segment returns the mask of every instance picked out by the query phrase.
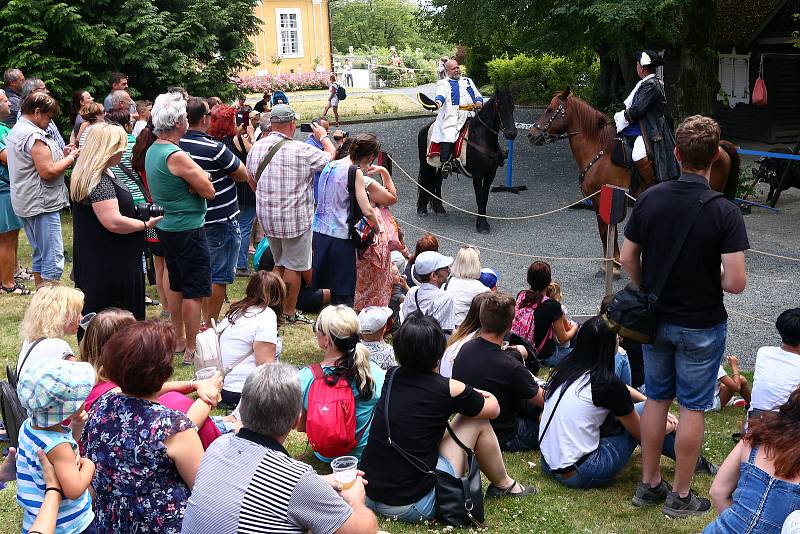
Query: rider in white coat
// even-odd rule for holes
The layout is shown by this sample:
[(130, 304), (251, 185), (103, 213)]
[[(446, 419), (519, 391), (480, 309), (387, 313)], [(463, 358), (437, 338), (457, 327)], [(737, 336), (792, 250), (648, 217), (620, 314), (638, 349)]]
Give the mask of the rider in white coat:
[(483, 98), (470, 78), (461, 76), (459, 64), (454, 60), (449, 60), (445, 63), (446, 77), (437, 82), (435, 100), (439, 108), (438, 114), (432, 130), (431, 141), (440, 144), (440, 160), (442, 164), (442, 175), (446, 178), (448, 174), (454, 170), (451, 160), (454, 144), (467, 118), (474, 116), (474, 111), (480, 109), (483, 104)]

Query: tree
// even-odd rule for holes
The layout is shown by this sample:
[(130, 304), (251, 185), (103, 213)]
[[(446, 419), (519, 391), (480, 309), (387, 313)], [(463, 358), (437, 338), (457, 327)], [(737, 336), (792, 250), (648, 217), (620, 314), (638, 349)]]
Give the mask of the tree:
[(711, 115), (711, 109), (720, 85), (717, 75), (717, 58), (716, 43), (717, 21), (717, 0), (687, 0), (681, 34), (680, 69), (675, 92), (675, 101), (673, 106), (672, 115), (677, 122), (688, 116), (696, 114)]
[(182, 85), (192, 94), (230, 96), (236, 91), (230, 77), (251, 64), (252, 46), (247, 38), (258, 31), (258, 21), (253, 14), (254, 0), (9, 0), (0, 9), (0, 39), (6, 46), (0, 49), (0, 66), (21, 68), (27, 76), (37, 76), (44, 79), (52, 93), (64, 103), (76, 88), (86, 88), (103, 96), (109, 87), (108, 77), (111, 72), (125, 72), (129, 77), (132, 95), (151, 98), (170, 85)]

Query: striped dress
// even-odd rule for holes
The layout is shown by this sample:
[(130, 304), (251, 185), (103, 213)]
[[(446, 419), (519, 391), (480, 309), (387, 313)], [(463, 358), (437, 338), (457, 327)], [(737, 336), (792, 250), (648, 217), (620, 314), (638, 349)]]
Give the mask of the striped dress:
[[(21, 427), (16, 465), (17, 475), (17, 501), (24, 511), (22, 533), (27, 534), (36, 518), (43, 501), (46, 486), (37, 453), (39, 449), (47, 453), (62, 443), (68, 443), (78, 455), (78, 446), (71, 434), (69, 428), (65, 427), (63, 432), (33, 429), (28, 418)], [(94, 520), (91, 497), (88, 488), (77, 500), (62, 499), (59, 509), (55, 532), (57, 534), (70, 534), (83, 532)]]

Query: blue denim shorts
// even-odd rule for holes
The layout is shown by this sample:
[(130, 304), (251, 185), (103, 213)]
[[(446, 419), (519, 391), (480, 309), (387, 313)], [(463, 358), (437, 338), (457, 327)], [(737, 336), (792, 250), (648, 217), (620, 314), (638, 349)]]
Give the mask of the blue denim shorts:
[(209, 224), (205, 226), (206, 236), (208, 243), (211, 266), (211, 272), (212, 284), (233, 284), (235, 277), (235, 270), (238, 258), (241, 241), (241, 234), (238, 220), (234, 218), (224, 222)]
[[(413, 504), (393, 506), (381, 503), (366, 497), (366, 505), (378, 515), (398, 521), (409, 523), (417, 523), (434, 519), (436, 515), (436, 492), (434, 487), (425, 495)], [(455, 476), (455, 471), (448, 459), (439, 454), (436, 469), (443, 471)]]
[(717, 374), (726, 344), (727, 322), (723, 322), (713, 327), (702, 329), (693, 329), (667, 323), (659, 324), (656, 340), (652, 345), (643, 345), (645, 374), (645, 387), (648, 398), (656, 400), (670, 400), (677, 398), (679, 404), (688, 410), (703, 411), (713, 406)]
[(65, 263), (60, 212), (56, 211), (37, 215), (30, 217), (21, 217), (22, 226), (32, 249), (32, 266), (31, 270), (35, 273), (40, 273), (43, 280), (59, 281), (62, 275)]

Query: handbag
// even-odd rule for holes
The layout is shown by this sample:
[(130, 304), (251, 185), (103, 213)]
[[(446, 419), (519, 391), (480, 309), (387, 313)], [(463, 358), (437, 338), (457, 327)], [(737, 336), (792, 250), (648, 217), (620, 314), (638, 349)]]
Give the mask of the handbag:
[(347, 220), (350, 239), (356, 249), (361, 250), (366, 249), (374, 243), (375, 239), (375, 229), (369, 220), (364, 216), (358, 204), (355, 191), (355, 183), (356, 173), (358, 169), (358, 165), (351, 165), (348, 170), (348, 180), (349, 214)]
[(704, 206), (718, 197), (724, 197), (721, 193), (710, 190), (703, 193), (687, 212), (683, 225), (677, 227), (676, 239), (667, 260), (660, 268), (659, 276), (651, 292), (642, 288), (634, 289), (627, 287), (614, 295), (613, 299), (606, 312), (602, 317), (607, 326), (614, 332), (625, 338), (644, 344), (651, 344), (655, 340), (658, 324), (658, 318), (655, 306), (687, 238), (690, 230)]
[(44, 338), (37, 338), (28, 349), (19, 366), (19, 372), (10, 365), (7, 365), (6, 369), (7, 381), (0, 382), (0, 413), (8, 435), (8, 440), (12, 447), (18, 447), (19, 439), (19, 433), (24, 420), (28, 418), (27, 412), (20, 402), (17, 392), (18, 379), (30, 354), (33, 350)]
[(768, 102), (766, 85), (763, 76), (763, 56), (762, 54), (760, 61), (758, 78), (755, 81), (751, 100), (754, 105), (761, 107), (766, 107)]
[(389, 416), (389, 403), (392, 384), (396, 373), (396, 367), (390, 377), (385, 391), (384, 412), (387, 434), (387, 441), (389, 445), (418, 470), (427, 475), (435, 476), (436, 516), (439, 521), (455, 527), (468, 528), (482, 528), (485, 519), (481, 475), (476, 456), (473, 450), (469, 448), (460, 441), (448, 422), (447, 430), (457, 445), (461, 447), (467, 456), (467, 469), (464, 476), (459, 477), (438, 469), (431, 470), (421, 459), (405, 451), (391, 439)]

